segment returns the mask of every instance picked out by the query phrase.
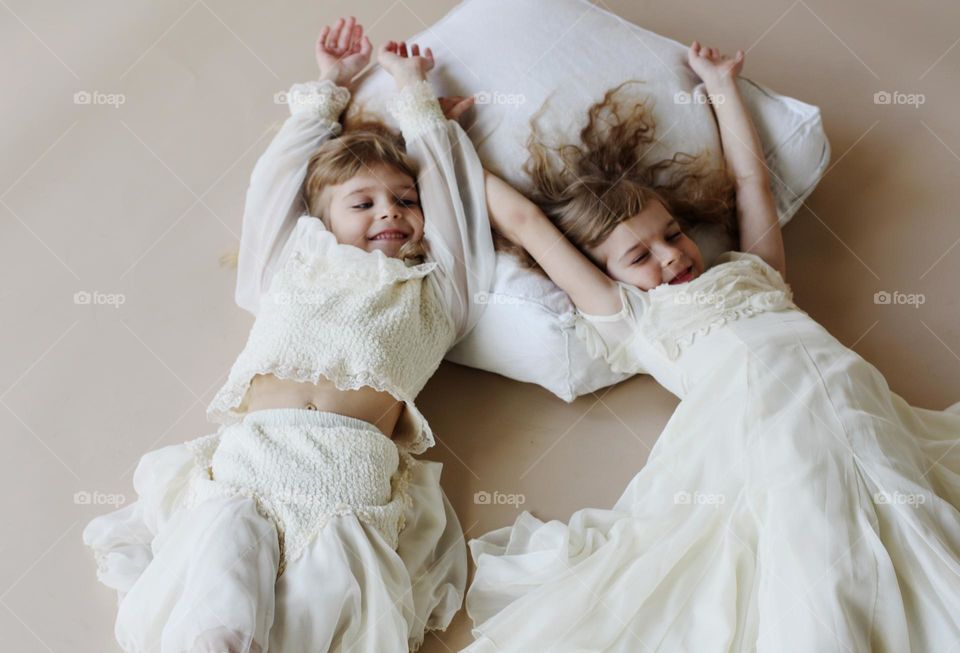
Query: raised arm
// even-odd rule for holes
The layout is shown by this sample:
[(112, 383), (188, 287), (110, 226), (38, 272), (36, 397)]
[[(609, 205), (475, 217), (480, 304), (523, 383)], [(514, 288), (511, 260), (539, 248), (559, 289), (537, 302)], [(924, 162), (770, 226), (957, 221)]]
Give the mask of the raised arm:
[(381, 64), (396, 80), (398, 92), (388, 103), (389, 110), (400, 126), (404, 137), (407, 153), (418, 165), (417, 185), (424, 217), (424, 240), (429, 258), (437, 262), (442, 281), (441, 286), (455, 322), (458, 340), (467, 334), (477, 322), (486, 304), (476, 301), (477, 295), (490, 291), (495, 265), (495, 253), (484, 193), (484, 183), (482, 166), (470, 139), (457, 122), (446, 118), (440, 102), (426, 79), (426, 73), (433, 65), (433, 54), (428, 48), (421, 57), (419, 46), (390, 42), (381, 47), (378, 58)]
[(572, 302), (584, 313), (599, 315), (609, 315), (621, 312), (622, 304), (618, 285), (570, 242), (536, 205), (505, 181), (485, 170), (487, 203), (491, 222), (506, 238), (524, 248), (537, 262), (554, 282), (570, 296)]
[(372, 46), (352, 17), (348, 20), (339, 19), (333, 27), (325, 26), (317, 39), (316, 55), (320, 73), (319, 80), (293, 84), (287, 96), (290, 115), (254, 167), (246, 195), (239, 254), (235, 300), (239, 306), (254, 314), (258, 313), (260, 296), (267, 289), (278, 266), (284, 246), (299, 217), (307, 212), (301, 191), (310, 157), (323, 142), (341, 134), (340, 115), (350, 100), (349, 86), (354, 76), (368, 63)]
[(741, 50), (732, 58), (720, 54), (716, 49), (703, 47), (695, 40), (687, 53), (690, 66), (704, 81), (707, 93), (716, 100), (710, 103), (717, 117), (726, 164), (736, 179), (736, 196), (741, 250), (756, 254), (786, 277), (785, 256), (783, 242), (774, 199), (771, 191), (769, 175), (759, 138), (739, 91), (736, 80), (745, 59)]

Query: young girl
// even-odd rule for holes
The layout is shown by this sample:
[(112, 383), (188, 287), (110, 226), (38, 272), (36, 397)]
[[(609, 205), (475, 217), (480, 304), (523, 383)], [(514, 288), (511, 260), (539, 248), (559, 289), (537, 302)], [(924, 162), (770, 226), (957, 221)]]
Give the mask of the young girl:
[(424, 76), (433, 66), (432, 52), (391, 42), (379, 50), (379, 63), (395, 77), (399, 90), (389, 107), (402, 128), (406, 148), (382, 126), (343, 132), (338, 120), (350, 98), (349, 83), (368, 63), (372, 46), (352, 17), (322, 31), (316, 47), (321, 80), (293, 86), (287, 99), (292, 113), (254, 169), (247, 194), (238, 271), (237, 301), (257, 315), (245, 347), (206, 412), (220, 427), (216, 433), (144, 455), (133, 478), (139, 499), (125, 508), (91, 521), (83, 539), (97, 553), (100, 580), (118, 591), (119, 607), (115, 635), (125, 651), (246, 653), (403, 652), (420, 647), (427, 629), (444, 629), (461, 605), (466, 578), (466, 550), (460, 525), (439, 485), (440, 464), (412, 458), (434, 444), (433, 434), (413, 401), (453, 343), (470, 329), (481, 306), (468, 298), (489, 288), (494, 256), (484, 197), (483, 172), (470, 141), (457, 123), (446, 119)]
[(760, 145), (735, 84), (744, 56), (729, 58), (693, 42), (687, 59), (714, 98), (726, 163), (734, 179), (741, 251), (724, 252), (710, 269), (670, 208), (723, 205), (722, 182), (713, 185), (717, 195), (686, 198), (644, 186), (649, 177), (636, 160), (637, 145), (652, 142), (652, 125), (639, 110), (618, 119), (611, 94), (591, 109), (581, 144), (556, 147), (563, 167), (550, 166), (547, 149), (533, 138), (532, 170), (541, 204), (556, 224), (497, 178), (488, 175), (488, 204), (492, 222), (506, 236), (526, 249), (578, 306), (578, 335), (617, 371), (649, 373), (682, 399), (644, 465), (611, 510), (582, 509), (566, 523), (541, 521), (524, 511), (514, 523), (469, 542), (477, 570), (466, 600), (477, 640), (467, 651), (636, 652), (947, 651), (960, 640), (960, 415), (912, 407), (890, 389), (879, 370), (839, 342), (795, 305), (785, 277), (784, 251)]

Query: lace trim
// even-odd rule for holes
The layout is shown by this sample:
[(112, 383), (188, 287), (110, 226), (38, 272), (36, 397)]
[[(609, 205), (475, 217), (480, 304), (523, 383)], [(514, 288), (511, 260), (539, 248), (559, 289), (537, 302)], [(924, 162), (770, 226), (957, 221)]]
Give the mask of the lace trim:
[(331, 123), (331, 128), (340, 131), (339, 117), (350, 101), (351, 95), (348, 89), (338, 86), (331, 80), (314, 81), (293, 84), (287, 95), (287, 102), (291, 115), (310, 114), (319, 120)]
[(413, 84), (407, 85), (387, 101), (387, 109), (398, 123), (406, 141), (410, 141), (439, 125), (446, 125), (446, 120), (439, 102), (430, 84), (425, 79)]
[[(640, 315), (635, 315), (627, 296), (628, 288), (620, 284), (622, 308), (618, 313), (606, 316), (591, 315), (576, 311), (574, 320), (575, 334), (584, 344), (590, 356), (607, 361), (614, 372), (636, 372), (641, 363), (630, 349), (635, 339), (646, 342), (670, 360), (674, 360), (698, 338), (731, 321), (765, 312), (797, 307), (793, 301), (792, 290), (779, 273), (756, 255), (742, 252), (725, 252), (718, 257), (716, 264), (690, 283), (674, 286), (663, 284), (645, 292), (633, 288), (633, 294), (640, 299)], [(620, 342), (610, 343), (605, 341), (595, 322), (616, 322), (620, 321), (633, 325), (628, 336)]]
[(397, 441), (398, 446), (415, 454), (419, 454), (434, 446), (435, 442), (430, 428), (426, 419), (415, 405), (414, 400), (403, 396), (396, 388), (367, 372), (361, 372), (350, 374), (334, 369), (310, 370), (279, 364), (272, 364), (258, 367), (243, 375), (246, 380), (242, 383), (224, 386), (208, 407), (206, 413), (209, 420), (222, 424), (228, 424), (240, 420), (246, 412), (243, 402), (253, 378), (256, 374), (273, 375), (281, 379), (290, 379), (304, 383), (316, 384), (322, 380), (330, 380), (337, 389), (345, 391), (369, 387), (379, 392), (386, 392), (398, 400), (403, 402), (414, 417), (417, 434), (409, 443)]
[(321, 226), (311, 229), (304, 228), (296, 236), (296, 246), (280, 273), (298, 284), (316, 287), (317, 280), (322, 276), (325, 283), (332, 279), (348, 281), (372, 281), (379, 287), (389, 283), (405, 281), (424, 277), (437, 267), (437, 261), (429, 261), (409, 266), (404, 260), (386, 256), (380, 249), (370, 252), (351, 245), (339, 243), (333, 233)]
[(718, 263), (691, 282), (676, 286), (662, 284), (647, 292), (647, 301), (644, 312), (639, 319), (639, 330), (652, 345), (671, 360), (676, 360), (682, 349), (691, 345), (698, 337), (710, 333), (713, 329), (743, 317), (749, 317), (760, 313), (795, 308), (792, 290), (779, 273), (756, 255), (742, 252), (726, 252), (717, 259)]

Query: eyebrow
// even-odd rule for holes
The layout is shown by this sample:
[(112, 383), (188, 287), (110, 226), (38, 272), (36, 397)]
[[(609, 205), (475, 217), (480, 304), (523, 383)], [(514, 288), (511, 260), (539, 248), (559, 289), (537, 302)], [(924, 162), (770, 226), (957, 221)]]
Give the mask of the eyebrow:
[[(365, 193), (376, 189), (373, 187), (362, 187), (364, 188), (357, 189), (347, 194), (346, 197), (348, 197), (356, 194)], [(397, 189), (404, 193), (412, 190), (416, 192), (416, 187), (412, 185), (404, 186)]]
[[(620, 259), (620, 263), (623, 263), (626, 259), (630, 257), (633, 252), (640, 248), (644, 246), (642, 241), (636, 244), (630, 248), (622, 255)], [(666, 225), (665, 230), (670, 229), (673, 225), (680, 226), (675, 217), (670, 220)]]

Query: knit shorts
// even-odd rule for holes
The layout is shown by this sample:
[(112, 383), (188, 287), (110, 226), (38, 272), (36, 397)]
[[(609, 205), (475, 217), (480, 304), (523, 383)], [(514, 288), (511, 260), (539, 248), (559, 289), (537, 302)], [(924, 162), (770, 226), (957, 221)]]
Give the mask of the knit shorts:
[(245, 496), (253, 498), (260, 513), (274, 522), (278, 532), (281, 558), (278, 577), (282, 574), (287, 562), (295, 560), (329, 519), (338, 515), (351, 514), (375, 527), (394, 550), (404, 523), (404, 512), (410, 500), (406, 488), (409, 476), (410, 456), (371, 423), (336, 413), (295, 408), (261, 409), (248, 413), (240, 421), (222, 427), (218, 433), (189, 442), (203, 474), (198, 474), (191, 483), (187, 504), (194, 506), (212, 497)]

